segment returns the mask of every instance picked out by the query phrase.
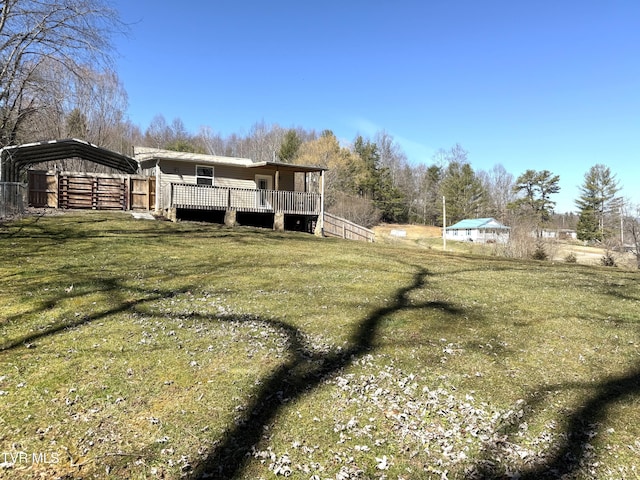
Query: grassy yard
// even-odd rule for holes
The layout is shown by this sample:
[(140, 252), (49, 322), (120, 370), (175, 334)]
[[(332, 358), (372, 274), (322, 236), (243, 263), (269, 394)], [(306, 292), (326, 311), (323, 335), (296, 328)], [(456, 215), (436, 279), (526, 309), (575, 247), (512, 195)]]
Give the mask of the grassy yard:
[(577, 264), (517, 261), (389, 244), (368, 244), (318, 238), (308, 235), (202, 224), (136, 220), (126, 214), (91, 212), (28, 218), (0, 226), (0, 478), (216, 478), (386, 479), (447, 478), (640, 478), (640, 277), (637, 272)]

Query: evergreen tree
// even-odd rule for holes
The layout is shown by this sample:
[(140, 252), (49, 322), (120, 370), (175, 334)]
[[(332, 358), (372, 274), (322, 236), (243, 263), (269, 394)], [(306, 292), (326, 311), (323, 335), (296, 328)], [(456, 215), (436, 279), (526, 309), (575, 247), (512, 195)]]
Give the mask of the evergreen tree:
[(442, 220), (441, 193), (440, 186), (443, 176), (443, 168), (435, 164), (428, 167), (424, 176), (422, 184), (423, 198), (423, 215), (424, 223), (431, 225), (442, 224)]
[(515, 186), (513, 188), (514, 193), (524, 195), (510, 203), (510, 207), (523, 215), (530, 215), (540, 226), (546, 223), (551, 219), (555, 202), (551, 200), (551, 195), (560, 192), (559, 175), (553, 175), (550, 171), (546, 170), (541, 171), (527, 170), (517, 178)]
[(71, 111), (67, 117), (66, 122), (66, 132), (68, 138), (74, 138), (83, 140), (87, 140), (87, 120), (85, 115), (77, 108), (76, 108)]
[(357, 178), (355, 187), (358, 194), (367, 199), (372, 200), (376, 208), (380, 210), (382, 220), (386, 222), (406, 222), (407, 212), (404, 195), (393, 183), (390, 170), (380, 166), (380, 156), (377, 144), (368, 140), (364, 140), (362, 136), (358, 136), (354, 142), (354, 151), (361, 163), (359, 170), (355, 167)]
[(580, 216), (578, 226), (578, 238), (582, 240), (603, 240), (607, 235), (606, 229), (607, 217), (619, 209), (619, 200), (615, 197), (619, 189), (617, 180), (608, 167), (601, 164), (596, 164), (585, 174), (583, 184), (580, 188), (580, 197), (576, 200), (576, 204), (580, 211)]
[(596, 213), (592, 210), (581, 210), (576, 228), (577, 232), (577, 240), (602, 240), (602, 235), (601, 237)]
[(379, 166), (380, 156), (378, 150), (377, 145), (369, 140), (364, 140), (362, 136), (359, 136), (355, 139), (353, 148), (354, 152), (357, 156), (360, 162), (359, 166), (354, 165), (354, 169), (356, 174), (356, 186), (357, 192), (366, 199), (374, 200), (378, 192), (379, 186)]
[(278, 155), (279, 159), (284, 162), (291, 163), (295, 160), (296, 157), (302, 144), (302, 140), (296, 131), (291, 129), (285, 133)]
[(450, 225), (465, 218), (477, 218), (482, 210), (482, 206), (485, 198), (485, 192), (482, 183), (473, 170), (469, 163), (457, 161), (451, 161), (446, 169), (441, 184), (441, 194), (446, 198), (447, 210), (447, 220)]

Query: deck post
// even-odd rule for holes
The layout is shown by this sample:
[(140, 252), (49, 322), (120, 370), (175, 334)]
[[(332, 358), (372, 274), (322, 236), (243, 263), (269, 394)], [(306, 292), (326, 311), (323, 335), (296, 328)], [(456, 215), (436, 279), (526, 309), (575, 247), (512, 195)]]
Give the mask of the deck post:
[(281, 232), (285, 231), (285, 220), (284, 222), (285, 214), (282, 212), (275, 212), (274, 217), (274, 221), (273, 230)]
[(225, 226), (232, 227), (236, 226), (236, 215), (237, 213), (235, 209), (231, 208), (227, 208), (225, 211), (224, 222)]

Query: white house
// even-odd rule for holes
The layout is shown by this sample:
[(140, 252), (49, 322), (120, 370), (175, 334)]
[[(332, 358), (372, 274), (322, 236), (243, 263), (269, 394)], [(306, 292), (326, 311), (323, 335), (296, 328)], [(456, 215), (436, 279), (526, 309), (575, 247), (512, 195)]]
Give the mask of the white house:
[[(549, 230), (544, 229), (541, 233), (542, 238), (549, 239), (572, 240), (577, 240), (577, 234), (576, 230), (567, 229)], [(536, 234), (534, 231), (534, 237)]]
[(445, 235), (447, 240), (466, 241), (485, 243), (506, 243), (509, 238), (509, 228), (492, 218), (479, 218), (477, 219), (464, 219), (445, 229)]

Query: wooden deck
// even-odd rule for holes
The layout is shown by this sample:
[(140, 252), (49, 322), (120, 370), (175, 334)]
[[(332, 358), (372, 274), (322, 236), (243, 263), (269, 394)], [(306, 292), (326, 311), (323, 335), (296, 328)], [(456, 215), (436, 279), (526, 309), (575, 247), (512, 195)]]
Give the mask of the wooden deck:
[(265, 190), (247, 189), (176, 183), (171, 183), (171, 206), (176, 208), (187, 209), (218, 210), (233, 209), (240, 212), (273, 213), (278, 212), (286, 214), (315, 215), (321, 215), (321, 195), (304, 192)]

